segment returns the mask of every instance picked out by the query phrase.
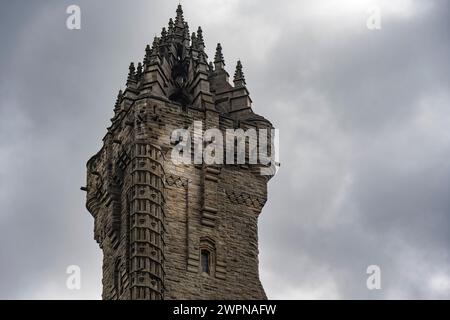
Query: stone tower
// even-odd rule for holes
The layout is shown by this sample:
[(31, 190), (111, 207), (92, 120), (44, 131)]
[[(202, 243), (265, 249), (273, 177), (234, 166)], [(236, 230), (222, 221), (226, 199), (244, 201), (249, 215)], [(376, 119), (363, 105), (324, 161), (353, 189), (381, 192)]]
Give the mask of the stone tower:
[[(147, 45), (143, 62), (130, 65), (125, 90), (119, 92), (110, 126), (103, 140), (103, 148), (87, 162), (87, 185), (83, 188), (87, 193), (86, 207), (95, 219), (94, 236), (103, 252), (103, 299), (265, 299), (266, 295), (259, 279), (258, 260), (257, 219), (267, 199), (267, 184), (272, 175), (260, 175), (262, 164), (175, 164), (171, 159), (173, 148), (182, 141), (172, 141), (171, 134), (175, 129), (186, 129), (193, 133), (195, 141), (194, 123), (202, 123), (202, 133), (209, 128), (215, 128), (223, 132), (227, 129), (272, 129), (270, 122), (253, 112), (241, 64), (237, 63), (233, 86), (229, 82), (221, 45), (217, 46), (214, 62), (208, 63), (202, 29), (190, 34), (188, 24), (184, 19), (182, 7), (178, 6), (175, 20), (170, 19), (167, 29), (163, 28), (160, 37), (155, 37), (152, 46)], [(266, 164), (265, 168), (273, 168), (272, 164)]]

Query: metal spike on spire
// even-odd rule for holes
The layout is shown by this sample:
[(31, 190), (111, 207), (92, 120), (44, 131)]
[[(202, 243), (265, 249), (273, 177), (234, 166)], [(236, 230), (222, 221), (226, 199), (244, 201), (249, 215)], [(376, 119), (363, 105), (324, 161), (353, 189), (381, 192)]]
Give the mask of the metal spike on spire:
[(241, 87), (246, 85), (245, 79), (243, 71), (243, 67), (241, 62), (240, 59), (237, 63), (236, 70), (234, 76), (234, 83), (236, 87)]

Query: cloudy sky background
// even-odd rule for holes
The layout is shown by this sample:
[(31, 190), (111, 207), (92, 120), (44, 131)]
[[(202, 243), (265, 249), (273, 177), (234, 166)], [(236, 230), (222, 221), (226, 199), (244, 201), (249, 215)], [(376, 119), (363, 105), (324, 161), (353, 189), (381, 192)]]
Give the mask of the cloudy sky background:
[[(276, 0), (183, 0), (185, 16), (192, 30), (202, 25), (210, 58), (217, 42), (222, 42), (228, 70), (232, 74), (237, 58), (242, 60), (255, 111), (270, 119), (280, 130), (282, 167), (269, 186), (269, 200), (260, 218), (260, 261), (261, 279), (269, 297), (275, 299), (339, 299), (362, 298), (377, 299), (450, 298), (450, 22), (450, 6), (447, 0), (314, 0), (308, 1)], [(101, 295), (101, 252), (93, 238), (93, 220), (84, 207), (85, 194), (78, 189), (85, 184), (85, 163), (99, 148), (113, 109), (117, 91), (124, 86), (129, 62), (142, 60), (145, 47), (175, 13), (177, 1), (157, 0), (112, 1), (2, 0), (0, 16), (0, 274), (0, 298), (7, 299), (99, 299)], [(78, 4), (82, 11), (82, 30), (72, 32), (65, 27), (67, 5)], [(74, 264), (82, 268), (82, 288), (79, 292), (66, 289), (66, 267)], [(370, 291), (366, 288), (366, 267), (374, 264), (382, 268), (382, 289)], [(367, 9), (374, 5), (381, 9), (381, 31), (366, 28)]]

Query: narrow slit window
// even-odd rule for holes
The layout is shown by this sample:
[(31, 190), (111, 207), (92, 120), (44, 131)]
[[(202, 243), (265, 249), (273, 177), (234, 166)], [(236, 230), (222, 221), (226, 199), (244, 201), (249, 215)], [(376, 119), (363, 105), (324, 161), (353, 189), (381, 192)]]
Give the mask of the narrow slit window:
[(202, 250), (201, 253), (201, 264), (202, 272), (205, 273), (210, 274), (210, 255), (209, 251), (205, 250)]

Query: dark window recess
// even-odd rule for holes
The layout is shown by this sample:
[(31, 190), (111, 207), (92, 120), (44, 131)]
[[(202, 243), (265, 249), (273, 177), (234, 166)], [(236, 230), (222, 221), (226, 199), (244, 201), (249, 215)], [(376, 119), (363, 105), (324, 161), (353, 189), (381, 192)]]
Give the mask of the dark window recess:
[(210, 255), (209, 251), (205, 250), (202, 250), (201, 253), (201, 268), (202, 272), (209, 274), (210, 272)]

